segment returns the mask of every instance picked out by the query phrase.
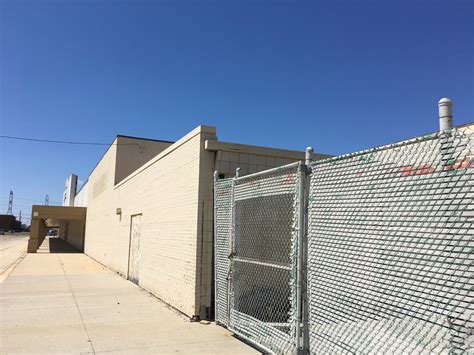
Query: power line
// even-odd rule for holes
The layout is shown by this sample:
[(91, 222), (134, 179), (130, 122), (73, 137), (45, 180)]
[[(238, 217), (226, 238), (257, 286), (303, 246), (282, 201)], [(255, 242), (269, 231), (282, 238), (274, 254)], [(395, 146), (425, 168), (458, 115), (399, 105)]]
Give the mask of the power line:
[(0, 135), (0, 138), (6, 139), (26, 141), (32, 142), (45, 143), (63, 144), (76, 145), (89, 145), (100, 146), (123, 145), (135, 145), (142, 149), (141, 145), (137, 143), (112, 143), (90, 142), (68, 141), (55, 140), (45, 139), (41, 139), (25, 137), (11, 136), (4, 135)]

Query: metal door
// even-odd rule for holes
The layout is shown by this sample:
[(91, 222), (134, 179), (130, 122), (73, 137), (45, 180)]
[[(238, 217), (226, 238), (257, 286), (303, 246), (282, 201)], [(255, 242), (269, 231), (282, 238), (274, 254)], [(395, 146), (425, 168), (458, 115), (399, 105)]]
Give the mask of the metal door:
[(130, 235), (129, 256), (128, 275), (128, 279), (134, 283), (139, 284), (139, 270), (140, 248), (141, 222), (142, 214), (131, 216)]

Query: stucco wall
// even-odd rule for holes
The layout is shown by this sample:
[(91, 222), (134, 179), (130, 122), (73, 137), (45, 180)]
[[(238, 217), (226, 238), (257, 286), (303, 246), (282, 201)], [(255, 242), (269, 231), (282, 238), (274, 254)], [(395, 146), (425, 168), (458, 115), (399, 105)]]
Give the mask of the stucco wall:
[[(205, 152), (204, 143), (206, 139), (215, 139), (215, 128), (201, 126), (191, 132), (152, 159), (115, 186), (113, 172), (116, 165), (116, 146), (111, 146), (89, 178), (88, 208), (86, 230), (85, 252), (100, 262), (127, 276), (131, 215), (142, 214), (140, 245), (139, 276), (139, 285), (180, 310), (189, 316), (200, 315), (205, 307), (201, 307), (201, 292), (209, 294), (206, 304), (210, 305), (210, 257), (212, 253), (212, 247), (208, 250), (212, 242), (212, 224), (203, 229), (203, 221), (212, 219), (212, 207), (206, 205), (212, 201), (207, 192), (200, 195), (200, 167), (205, 165), (208, 182), (201, 182), (212, 189), (213, 153)], [(204, 272), (208, 286), (202, 287), (202, 266), (200, 262), (203, 257), (209, 260), (209, 264)], [(203, 216), (204, 208), (210, 212), (211, 216)], [(116, 214), (116, 208), (121, 208), (121, 215)], [(202, 244), (206, 244), (206, 252), (204, 256)]]

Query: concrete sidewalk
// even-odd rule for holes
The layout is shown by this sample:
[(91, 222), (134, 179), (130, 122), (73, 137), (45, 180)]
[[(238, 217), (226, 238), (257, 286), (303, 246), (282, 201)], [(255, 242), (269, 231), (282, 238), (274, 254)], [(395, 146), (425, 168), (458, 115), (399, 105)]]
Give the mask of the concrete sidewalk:
[(21, 257), (26, 254), (27, 249), (27, 245), (29, 236), (22, 234), (6, 234), (4, 235), (0, 235), (0, 283), (3, 279), (4, 273), (7, 273), (9, 268)]
[(232, 336), (227, 330), (213, 324), (207, 325), (192, 323), (188, 319), (149, 294), (83, 254), (29, 254), (0, 286), (0, 353), (121, 353), (125, 354), (162, 353), (186, 353), (253, 354), (258, 352)]

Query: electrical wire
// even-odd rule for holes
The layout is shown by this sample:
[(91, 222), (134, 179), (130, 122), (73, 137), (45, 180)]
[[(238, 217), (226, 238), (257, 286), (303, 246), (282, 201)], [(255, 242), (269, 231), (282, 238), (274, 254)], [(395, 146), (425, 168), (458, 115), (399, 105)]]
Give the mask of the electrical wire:
[(34, 142), (45, 143), (65, 144), (76, 145), (89, 145), (100, 146), (123, 145), (135, 145), (139, 147), (142, 149), (141, 145), (137, 143), (110, 143), (90, 142), (68, 141), (55, 140), (45, 139), (41, 139), (25, 137), (12, 136), (4, 135), (0, 135), (0, 138), (5, 139), (17, 140)]

